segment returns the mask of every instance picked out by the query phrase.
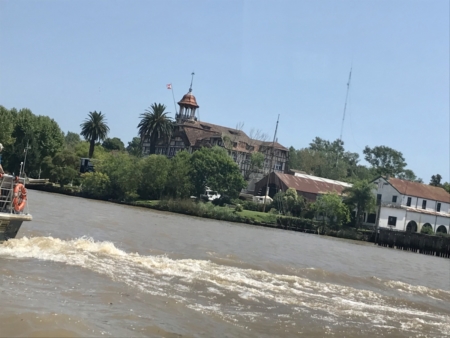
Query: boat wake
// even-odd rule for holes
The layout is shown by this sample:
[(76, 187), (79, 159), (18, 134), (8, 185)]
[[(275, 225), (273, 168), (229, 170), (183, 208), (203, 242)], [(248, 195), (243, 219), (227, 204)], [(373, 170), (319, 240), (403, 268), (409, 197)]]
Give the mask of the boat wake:
[(309, 318), (311, 322), (324, 323), (333, 328), (333, 332), (339, 332), (339, 327), (358, 327), (361, 334), (376, 333), (380, 328), (391, 333), (416, 334), (424, 331), (433, 335), (450, 335), (450, 311), (443, 310), (450, 301), (450, 292), (393, 281), (388, 281), (373, 277), (364, 285), (358, 287), (313, 280), (301, 275), (281, 275), (253, 269), (246, 269), (222, 265), (205, 260), (181, 259), (175, 260), (165, 256), (142, 256), (136, 253), (129, 253), (119, 249), (112, 242), (97, 242), (90, 238), (80, 238), (68, 241), (50, 237), (41, 237), (29, 238), (24, 237), (6, 242), (0, 246), (0, 257), (27, 258), (51, 261), (84, 268), (109, 277), (115, 281), (123, 283), (155, 296), (165, 297), (179, 301), (189, 308), (211, 315), (217, 316), (234, 323), (265, 321), (271, 320), (284, 325), (295, 325), (299, 318)]

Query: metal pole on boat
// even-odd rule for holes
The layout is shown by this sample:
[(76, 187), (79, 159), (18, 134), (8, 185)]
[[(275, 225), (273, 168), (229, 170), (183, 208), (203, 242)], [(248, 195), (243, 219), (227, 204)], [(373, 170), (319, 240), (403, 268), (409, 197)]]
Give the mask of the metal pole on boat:
[[(25, 168), (27, 153), (30, 148), (31, 150), (31, 147), (29, 147), (29, 141), (27, 141), (27, 144), (25, 149), (24, 150), (25, 153), (24, 158), (24, 162), (22, 162), (21, 164), (21, 167), (19, 175), (20, 178), (22, 175), (22, 173), (25, 173)], [(22, 163), (23, 163), (23, 167), (22, 164)]]

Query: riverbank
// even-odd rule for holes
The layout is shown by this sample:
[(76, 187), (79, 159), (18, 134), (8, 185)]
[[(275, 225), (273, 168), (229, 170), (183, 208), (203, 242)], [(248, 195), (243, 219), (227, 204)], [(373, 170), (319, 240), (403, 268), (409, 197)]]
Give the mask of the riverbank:
[(140, 207), (192, 216), (239, 223), (243, 223), (252, 225), (328, 236), (333, 237), (376, 243), (380, 246), (440, 257), (450, 258), (450, 237), (393, 231), (388, 229), (379, 229), (378, 237), (373, 230), (346, 228), (335, 230), (324, 227), (321, 223), (311, 220), (255, 211), (243, 210), (234, 206), (215, 206), (211, 203), (198, 202), (190, 200), (161, 200), (139, 201), (118, 201), (93, 198), (68, 188), (62, 188), (51, 185), (27, 185), (29, 189), (97, 200), (107, 201), (118, 204)]
[(44, 185), (26, 185), (29, 189), (66, 195), (110, 202), (125, 205), (141, 207), (162, 211), (171, 212), (185, 215), (253, 225), (307, 233), (324, 235), (334, 237), (363, 241), (371, 241), (373, 238), (373, 231), (368, 230), (348, 228), (339, 230), (335, 230), (324, 228), (321, 223), (310, 219), (305, 219), (255, 211), (247, 210), (237, 211), (235, 206), (215, 206), (211, 203), (195, 202), (191, 200), (171, 200), (129, 201), (119, 201), (95, 198), (85, 195), (70, 187), (61, 188), (50, 184)]

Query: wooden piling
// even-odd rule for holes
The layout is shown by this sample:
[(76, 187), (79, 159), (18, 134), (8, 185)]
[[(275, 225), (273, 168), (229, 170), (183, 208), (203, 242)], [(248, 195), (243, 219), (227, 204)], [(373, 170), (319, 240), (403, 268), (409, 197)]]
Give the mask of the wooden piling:
[(377, 245), (396, 249), (403, 250), (446, 258), (450, 258), (450, 237), (433, 236), (419, 233), (403, 232), (395, 231), (388, 229), (379, 228), (377, 236), (375, 236)]

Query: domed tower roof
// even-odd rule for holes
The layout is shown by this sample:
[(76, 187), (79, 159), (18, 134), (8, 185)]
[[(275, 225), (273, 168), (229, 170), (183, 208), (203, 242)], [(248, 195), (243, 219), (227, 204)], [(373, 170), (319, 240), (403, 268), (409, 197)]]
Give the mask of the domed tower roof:
[(195, 97), (192, 93), (192, 85), (194, 73), (192, 75), (191, 84), (188, 93), (183, 96), (183, 98), (177, 103), (180, 107), (180, 111), (176, 115), (177, 123), (184, 123), (184, 121), (196, 121), (197, 119), (195, 115), (196, 111), (199, 107)]
[(183, 106), (191, 108), (199, 108), (199, 105), (197, 104), (195, 96), (192, 93), (190, 89), (189, 92), (183, 96), (183, 98), (177, 103), (181, 106)]

